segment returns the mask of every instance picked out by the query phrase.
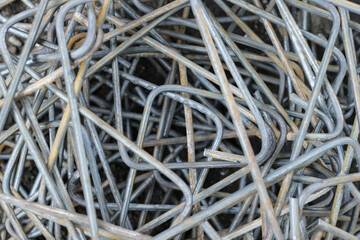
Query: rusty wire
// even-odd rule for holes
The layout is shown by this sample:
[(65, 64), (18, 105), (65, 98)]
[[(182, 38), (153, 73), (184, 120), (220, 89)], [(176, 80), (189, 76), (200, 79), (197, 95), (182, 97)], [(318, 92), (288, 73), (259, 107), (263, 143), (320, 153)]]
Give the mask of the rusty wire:
[[(1, 239), (248, 239), (360, 239), (360, 190), (360, 146), (358, 141), (360, 117), (360, 55), (360, 5), (354, 1), (338, 0), (183, 0), (166, 1), (118, 0), (39, 0), (0, 1), (0, 168)], [(14, 8), (16, 3), (21, 10), (3, 16), (1, 10)]]

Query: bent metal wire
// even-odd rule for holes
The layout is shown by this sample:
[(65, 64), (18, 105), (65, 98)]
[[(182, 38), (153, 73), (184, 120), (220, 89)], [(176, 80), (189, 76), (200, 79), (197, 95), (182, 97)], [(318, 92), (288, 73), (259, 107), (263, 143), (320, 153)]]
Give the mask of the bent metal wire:
[(358, 141), (360, 117), (359, 59), (360, 35), (360, 5), (354, 1), (338, 0), (121, 0), (39, 0), (4, 0), (0, 5), (0, 239), (9, 239), (255, 239), (358, 239), (360, 235), (360, 190), (360, 146)]

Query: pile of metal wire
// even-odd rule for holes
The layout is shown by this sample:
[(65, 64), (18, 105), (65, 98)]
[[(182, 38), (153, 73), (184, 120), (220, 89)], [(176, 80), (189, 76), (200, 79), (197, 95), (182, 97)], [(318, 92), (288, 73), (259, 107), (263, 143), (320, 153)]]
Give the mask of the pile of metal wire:
[(346, 0), (128, 0), (16, 0), (0, 0), (0, 13), (5, 9), (10, 10), (10, 15), (0, 14), (0, 205), (0, 239), (224, 239), (358, 239), (360, 235), (360, 146), (358, 141), (360, 117), (360, 20), (360, 5)]

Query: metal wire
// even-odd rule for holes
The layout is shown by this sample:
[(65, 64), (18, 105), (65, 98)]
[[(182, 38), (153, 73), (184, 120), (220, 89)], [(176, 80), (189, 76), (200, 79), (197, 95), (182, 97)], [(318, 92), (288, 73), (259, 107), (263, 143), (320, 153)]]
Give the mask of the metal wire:
[(85, 0), (15, 1), (0, 2), (0, 202), (1, 206), (0, 239), (223, 239), (359, 239), (360, 190), (360, 146), (358, 141), (360, 117), (359, 59), (360, 35), (360, 4), (343, 0), (182, 0), (164, 1), (133, 0), (97, 1)]

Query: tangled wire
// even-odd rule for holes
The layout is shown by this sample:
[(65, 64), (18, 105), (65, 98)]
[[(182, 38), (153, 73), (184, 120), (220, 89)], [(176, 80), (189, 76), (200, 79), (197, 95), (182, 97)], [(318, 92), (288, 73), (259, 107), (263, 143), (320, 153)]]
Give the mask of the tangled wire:
[(0, 239), (213, 239), (217, 240), (244, 239), (358, 239), (360, 235), (360, 146), (358, 141), (360, 117), (360, 4), (344, 0), (97, 0), (5, 0), (0, 2), (0, 162)]

